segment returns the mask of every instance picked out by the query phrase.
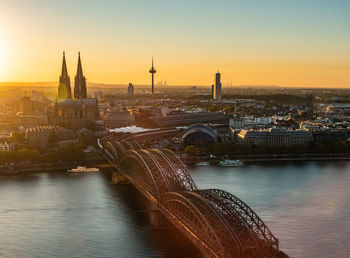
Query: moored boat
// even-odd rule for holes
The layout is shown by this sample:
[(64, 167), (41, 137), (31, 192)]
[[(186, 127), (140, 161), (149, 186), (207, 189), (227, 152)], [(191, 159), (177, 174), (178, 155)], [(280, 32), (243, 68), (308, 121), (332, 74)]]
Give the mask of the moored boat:
[(203, 162), (198, 162), (194, 165), (199, 166), (209, 166), (210, 164), (210, 163), (206, 161), (201, 161)]
[(89, 173), (98, 172), (100, 171), (99, 168), (88, 168), (84, 166), (77, 166), (79, 167), (67, 170), (67, 172), (72, 173)]
[(220, 166), (229, 167), (237, 167), (242, 166), (245, 164), (242, 161), (238, 160), (230, 160), (226, 159), (226, 160), (221, 161), (217, 164)]

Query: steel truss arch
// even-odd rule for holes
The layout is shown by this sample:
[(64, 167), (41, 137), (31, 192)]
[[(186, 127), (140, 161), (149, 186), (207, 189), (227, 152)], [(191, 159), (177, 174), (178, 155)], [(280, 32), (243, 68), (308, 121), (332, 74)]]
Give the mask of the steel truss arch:
[(186, 192), (185, 195), (197, 208), (199, 208), (206, 217), (208, 221), (212, 226), (215, 230), (217, 235), (218, 235), (220, 240), (223, 247), (222, 253), (224, 254), (223, 257), (242, 257), (241, 252), (242, 254), (243, 245), (239, 237), (222, 215), (215, 207), (202, 196), (195, 192)]
[(116, 141), (115, 141), (113, 142), (112, 143), (113, 147), (114, 146), (116, 153), (117, 161), (119, 161), (124, 153), (125, 152), (125, 148), (124, 150), (123, 146), (121, 146), (120, 142)]
[[(168, 210), (169, 209), (171, 214), (177, 217), (184, 226), (186, 230), (181, 230), (186, 234), (194, 237), (189, 237), (195, 244), (199, 242), (201, 249), (211, 253), (210, 257), (218, 257), (218, 253), (222, 257), (224, 257), (224, 249), (219, 238), (216, 233), (214, 229), (210, 224), (207, 219), (202, 213), (203, 212), (187, 198), (183, 195), (179, 193), (174, 192), (164, 193), (163, 201)], [(205, 236), (208, 241), (202, 241), (203, 236)]]
[(122, 141), (120, 142), (123, 146), (124, 147), (124, 151), (129, 150), (133, 150), (134, 149), (133, 145), (130, 145), (132, 144), (128, 141)]
[(240, 220), (247, 230), (253, 234), (262, 251), (265, 252), (264, 248), (277, 251), (278, 249), (278, 240), (272, 233), (266, 225), (258, 215), (244, 202), (237, 197), (232, 194), (222, 190), (214, 189), (210, 189), (206, 190), (200, 190), (196, 192), (206, 198), (211, 202), (214, 203), (218, 206), (224, 207), (226, 212), (231, 212), (226, 215), (239, 216)]
[(186, 173), (187, 172), (177, 168), (176, 164), (173, 163), (165, 153), (158, 149), (152, 149), (148, 151), (157, 158), (165, 169), (166, 173), (165, 174), (167, 177), (169, 182), (171, 182), (171, 191), (192, 191), (194, 190), (193, 185), (193, 181), (189, 181), (188, 178), (189, 178), (193, 179)]
[(166, 149), (153, 149), (145, 150), (135, 141), (114, 141), (112, 136), (102, 141), (103, 152), (112, 157), (111, 161), (130, 182), (155, 204), (170, 221), (176, 226), (208, 257), (232, 257), (236, 258), (249, 257), (259, 258), (276, 257), (289, 257), (279, 251), (278, 240), (253, 210), (244, 202), (234, 195), (222, 190), (215, 189), (199, 190), (193, 180), (186, 167), (173, 151)]
[(177, 157), (175, 153), (165, 148), (163, 148), (160, 150), (164, 153), (174, 166), (178, 174), (180, 174), (183, 179), (182, 183), (185, 184), (187, 189), (191, 189), (191, 191), (199, 190), (198, 189), (196, 185), (183, 162)]
[(159, 189), (161, 194), (167, 192), (171, 191), (171, 187), (167, 176), (167, 172), (164, 169), (163, 164), (160, 164), (159, 161), (150, 151), (141, 149), (143, 150), (138, 151), (140, 155), (144, 158), (145, 162), (149, 165), (154, 176), (156, 180), (158, 188)]
[(130, 141), (129, 143), (131, 144), (133, 149), (136, 150), (142, 149), (142, 148), (138, 142), (134, 141)]
[(138, 151), (132, 150), (128, 150), (130, 151), (125, 152), (119, 163), (120, 169), (121, 167), (123, 173), (132, 178), (139, 184), (141, 185), (156, 196), (159, 196), (160, 192), (157, 182), (153, 175), (153, 172), (142, 155)]
[(112, 160), (118, 160), (118, 155), (112, 143), (110, 142), (105, 142), (104, 144), (103, 142), (104, 149), (109, 156)]

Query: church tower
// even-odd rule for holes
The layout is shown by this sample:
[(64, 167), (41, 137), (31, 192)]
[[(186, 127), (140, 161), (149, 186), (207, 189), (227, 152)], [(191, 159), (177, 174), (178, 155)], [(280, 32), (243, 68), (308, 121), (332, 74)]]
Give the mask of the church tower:
[(67, 99), (72, 97), (71, 95), (71, 91), (70, 78), (68, 75), (65, 57), (65, 52), (63, 52), (63, 58), (61, 75), (59, 78), (58, 97), (60, 99)]
[(83, 74), (81, 62), (80, 53), (79, 51), (78, 62), (77, 73), (75, 77), (74, 94), (74, 98), (78, 99), (82, 99), (87, 98), (86, 79), (84, 75)]

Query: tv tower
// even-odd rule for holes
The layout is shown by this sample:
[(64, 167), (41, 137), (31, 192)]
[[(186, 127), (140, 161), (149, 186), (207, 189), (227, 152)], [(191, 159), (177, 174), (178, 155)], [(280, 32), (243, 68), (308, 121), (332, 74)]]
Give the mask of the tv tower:
[(149, 73), (153, 74), (152, 75), (152, 95), (154, 95), (154, 75), (156, 72), (155, 67), (154, 69), (154, 65), (153, 56), (152, 59), (152, 66), (150, 70), (149, 69)]

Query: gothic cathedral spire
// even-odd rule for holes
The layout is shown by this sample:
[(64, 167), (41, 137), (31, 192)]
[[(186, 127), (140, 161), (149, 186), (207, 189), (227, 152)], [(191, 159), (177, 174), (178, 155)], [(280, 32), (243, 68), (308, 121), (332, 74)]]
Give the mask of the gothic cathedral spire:
[(71, 91), (70, 78), (68, 75), (66, 62), (65, 57), (65, 52), (63, 52), (63, 56), (62, 69), (61, 74), (59, 78), (58, 97), (60, 99), (64, 99), (71, 98)]
[(86, 79), (84, 75), (83, 74), (81, 62), (80, 53), (79, 51), (78, 58), (78, 62), (77, 73), (75, 77), (74, 93), (74, 97), (77, 99), (80, 99), (87, 98), (86, 81)]

